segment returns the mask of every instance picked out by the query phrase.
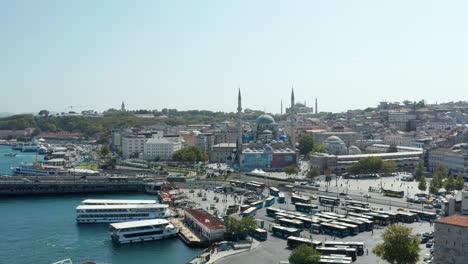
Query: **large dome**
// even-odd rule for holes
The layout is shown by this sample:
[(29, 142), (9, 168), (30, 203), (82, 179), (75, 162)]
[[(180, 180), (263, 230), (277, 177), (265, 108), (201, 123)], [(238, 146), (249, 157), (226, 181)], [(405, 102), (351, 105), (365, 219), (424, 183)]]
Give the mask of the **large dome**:
[(275, 123), (275, 121), (273, 117), (269, 115), (265, 114), (264, 114), (257, 117), (256, 122), (257, 125), (267, 124), (271, 124)]

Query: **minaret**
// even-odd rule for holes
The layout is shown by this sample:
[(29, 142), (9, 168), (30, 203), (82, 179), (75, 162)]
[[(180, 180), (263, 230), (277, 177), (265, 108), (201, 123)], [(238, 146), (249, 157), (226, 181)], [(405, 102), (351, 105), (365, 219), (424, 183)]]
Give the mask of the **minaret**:
[[(238, 96), (238, 109), (237, 107), (238, 122), (237, 127), (238, 125), (238, 130), (237, 149), (237, 153), (240, 159), (240, 155), (242, 151), (242, 142), (243, 144), (242, 135), (242, 119), (241, 121), (242, 114), (241, 95), (240, 89), (239, 87)], [(240, 160), (239, 161), (240, 163)]]
[(281, 113), (280, 111), (282, 117), (283, 114), (283, 107), (282, 98), (281, 100)]
[(294, 96), (294, 91), (292, 87), (291, 100), (290, 119), (291, 123), (291, 127), (290, 131), (291, 135), (290, 136), (290, 140), (293, 150), (295, 149), (296, 140), (295, 139), (295, 115)]
[(315, 114), (319, 113), (318, 112), (318, 107), (317, 98), (315, 98)]
[(124, 101), (122, 101), (121, 107), (121, 111), (124, 112), (126, 111)]

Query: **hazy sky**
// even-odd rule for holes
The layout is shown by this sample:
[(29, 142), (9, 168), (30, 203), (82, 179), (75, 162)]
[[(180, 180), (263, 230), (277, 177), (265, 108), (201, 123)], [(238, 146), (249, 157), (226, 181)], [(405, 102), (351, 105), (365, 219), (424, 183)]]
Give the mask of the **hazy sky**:
[(311, 105), (316, 96), (319, 100), (319, 110), (335, 111), (372, 106), (383, 100), (393, 101), (426, 99), (430, 102), (468, 99), (468, 1), (417, 1), (413, 0), (369, 1), (348, 0), (296, 1), (193, 1), (140, 1), (95, 0), (83, 1), (42, 1), (0, 0), (0, 112), (28, 112), (42, 109), (65, 111), (72, 104), (76, 110), (118, 108), (123, 100), (129, 109), (158, 109), (167, 108), (235, 111), (237, 104), (237, 89), (240, 84), (243, 96), (244, 107), (279, 112), (281, 98), (285, 105), (289, 104), (290, 89), (294, 86), (296, 99)]

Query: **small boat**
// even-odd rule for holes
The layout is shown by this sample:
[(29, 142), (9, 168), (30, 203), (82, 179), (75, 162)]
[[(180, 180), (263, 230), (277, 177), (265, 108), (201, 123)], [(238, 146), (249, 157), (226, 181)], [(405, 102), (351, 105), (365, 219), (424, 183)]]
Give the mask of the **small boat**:
[(5, 154), (3, 155), (5, 156), (10, 157), (14, 157), (18, 154), (16, 153), (7, 153)]

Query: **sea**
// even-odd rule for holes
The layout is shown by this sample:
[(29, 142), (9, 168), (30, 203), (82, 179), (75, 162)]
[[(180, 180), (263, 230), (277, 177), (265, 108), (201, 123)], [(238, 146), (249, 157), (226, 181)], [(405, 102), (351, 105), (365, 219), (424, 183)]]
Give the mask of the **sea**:
[[(104, 199), (156, 199), (154, 195), (140, 194), (123, 194), (54, 195), (48, 196), (0, 198), (0, 263), (31, 264), (42, 263), (47, 264), (70, 258), (74, 264), (89, 261), (100, 263), (129, 263), (133, 264), (146, 263), (186, 263), (199, 254), (201, 250), (187, 247), (179, 238), (174, 238), (157, 241), (123, 245), (113, 244), (108, 233), (109, 224), (77, 224), (75, 218), (75, 208), (85, 199), (91, 198)], [(10, 166), (24, 162), (32, 162), (35, 158), (35, 154), (20, 154), (15, 158), (5, 157), (3, 153), (10, 153), (11, 149), (5, 146), (0, 146), (0, 174), (9, 174)]]

